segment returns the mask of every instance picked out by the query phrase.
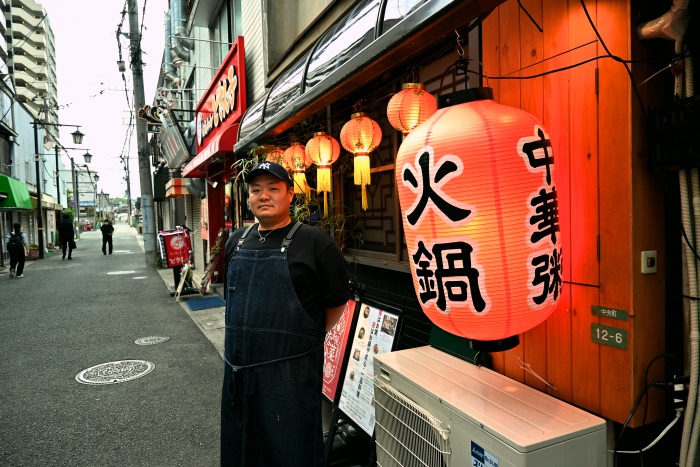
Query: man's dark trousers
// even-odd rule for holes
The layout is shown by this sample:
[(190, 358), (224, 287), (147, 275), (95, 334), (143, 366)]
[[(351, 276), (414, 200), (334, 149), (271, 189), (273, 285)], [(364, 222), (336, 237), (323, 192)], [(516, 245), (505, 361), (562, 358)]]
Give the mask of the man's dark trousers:
[(112, 236), (110, 235), (103, 235), (102, 242), (102, 251), (106, 256), (107, 252), (106, 246), (108, 243), (109, 247), (109, 254), (112, 254), (113, 249), (113, 245)]

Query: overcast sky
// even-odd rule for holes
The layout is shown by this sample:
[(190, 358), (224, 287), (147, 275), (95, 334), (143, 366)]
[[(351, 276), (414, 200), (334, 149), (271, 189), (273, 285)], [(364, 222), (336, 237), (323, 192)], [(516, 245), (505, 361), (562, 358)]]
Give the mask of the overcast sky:
[[(85, 137), (81, 148), (87, 148), (93, 157), (89, 167), (100, 174), (98, 188), (113, 197), (123, 197), (126, 191), (125, 172), (119, 157), (123, 152), (130, 155), (131, 193), (134, 199), (141, 194), (135, 127), (129, 143), (128, 134), (129, 111), (133, 111), (133, 91), (129, 57), (129, 39), (121, 37), (122, 56), (126, 64), (127, 93), (117, 65), (119, 54), (116, 32), (126, 5), (125, 0), (40, 0), (47, 11), (55, 38), (58, 82), (59, 119), (61, 124), (80, 125)], [(167, 0), (138, 0), (139, 22), (144, 24), (142, 45), (144, 70), (145, 103), (151, 104), (155, 93), (164, 44), (164, 13), (167, 9)], [(67, 147), (76, 147), (70, 135), (76, 128), (61, 127), (61, 144)], [(69, 151), (76, 163), (83, 163), (84, 150)], [(121, 31), (129, 33), (129, 19), (126, 13)], [(64, 163), (70, 168), (70, 161), (64, 156)]]

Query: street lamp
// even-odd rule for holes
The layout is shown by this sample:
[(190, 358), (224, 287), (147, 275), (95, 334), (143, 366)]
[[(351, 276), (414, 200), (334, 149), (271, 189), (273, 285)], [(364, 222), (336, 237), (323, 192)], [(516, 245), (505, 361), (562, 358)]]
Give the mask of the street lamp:
[[(79, 215), (80, 211), (79, 204), (79, 194), (77, 188), (75, 167), (76, 165), (73, 158), (68, 154), (67, 150), (80, 150), (85, 149), (86, 153), (82, 156), (87, 164), (92, 160), (92, 156), (89, 152), (88, 153), (89, 149), (81, 148), (73, 148), (60, 146), (66, 151), (66, 156), (70, 159), (71, 163), (71, 181), (73, 189), (73, 194), (75, 198), (75, 208), (76, 206), (74, 221), (77, 224), (79, 221)], [(58, 153), (57, 158), (56, 164), (58, 165)], [(57, 144), (57, 154), (59, 147)], [(79, 227), (78, 229), (78, 239), (79, 237)], [(74, 134), (74, 141), (76, 138)], [(85, 167), (88, 165), (81, 165)], [(59, 201), (60, 204), (60, 198)]]
[(35, 151), (35, 160), (36, 182), (37, 199), (38, 209), (37, 223), (39, 254), (39, 259), (44, 259), (44, 253), (43, 208), (40, 161), (41, 157), (39, 150), (38, 135), (38, 126), (40, 125), (45, 128), (47, 126), (68, 126), (75, 127), (76, 131), (72, 133), (74, 144), (82, 144), (84, 134), (79, 131), (80, 125), (72, 125), (53, 123), (42, 122), (35, 117), (33, 120), (33, 131)]
[(73, 136), (73, 140), (74, 144), (78, 145), (82, 144), (84, 134), (79, 131), (79, 129), (76, 129), (76, 131), (70, 134)]

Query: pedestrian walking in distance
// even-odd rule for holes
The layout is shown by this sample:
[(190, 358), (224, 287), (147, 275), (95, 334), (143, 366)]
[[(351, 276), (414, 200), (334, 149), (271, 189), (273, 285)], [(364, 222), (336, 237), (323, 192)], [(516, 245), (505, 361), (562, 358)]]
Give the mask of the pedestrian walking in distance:
[(23, 273), (27, 251), (27, 238), (25, 233), (21, 231), (21, 225), (18, 221), (13, 224), (13, 231), (8, 233), (6, 236), (6, 246), (7, 250), (10, 254), (10, 278), (17, 277), (19, 278), (24, 277)]
[(254, 167), (245, 178), (251, 209), (259, 224), (236, 230), (226, 244), (225, 365), (221, 409), (221, 465), (255, 467), (321, 467), (325, 465), (321, 415), (322, 401), (321, 397), (323, 354), (325, 334), (338, 320), (350, 296), (345, 260), (333, 238), (319, 228), (292, 221), (289, 212), (294, 193), (292, 181), (284, 166), (271, 162), (263, 162)]
[(72, 260), (72, 252), (74, 248), (74, 239), (75, 231), (69, 215), (65, 214), (62, 217), (62, 221), (58, 225), (58, 233), (62, 248), (62, 259), (66, 260), (66, 252), (68, 249), (68, 260)]
[(113, 237), (114, 228), (109, 219), (105, 219), (100, 229), (102, 233), (102, 251), (105, 256), (107, 253), (107, 244), (109, 253), (111, 255), (113, 251), (113, 242), (112, 235)]

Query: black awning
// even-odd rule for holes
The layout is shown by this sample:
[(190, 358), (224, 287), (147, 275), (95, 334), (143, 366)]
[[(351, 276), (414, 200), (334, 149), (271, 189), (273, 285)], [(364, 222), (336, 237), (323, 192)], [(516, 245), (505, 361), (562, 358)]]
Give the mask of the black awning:
[[(501, 4), (505, 0), (413, 0), (413, 7), (403, 16), (396, 16), (399, 8), (391, 9), (398, 0), (362, 0), (322, 36), (309, 52), (305, 54), (277, 79), (265, 95), (250, 106), (242, 119), (237, 143), (234, 147), (235, 154), (243, 154), (263, 143), (265, 139), (279, 135), (307, 117), (400, 65), (413, 59), (436, 42)], [(358, 17), (364, 19), (366, 34), (353, 40), (349, 40), (357, 31), (350, 31), (350, 26), (356, 26)], [(334, 58), (325, 60), (320, 55), (330, 52)], [(372, 14), (377, 14), (374, 25), (369, 21)], [(275, 112), (266, 111), (269, 104)], [(342, 43), (333, 44), (334, 38)], [(370, 33), (375, 34), (368, 40)]]

